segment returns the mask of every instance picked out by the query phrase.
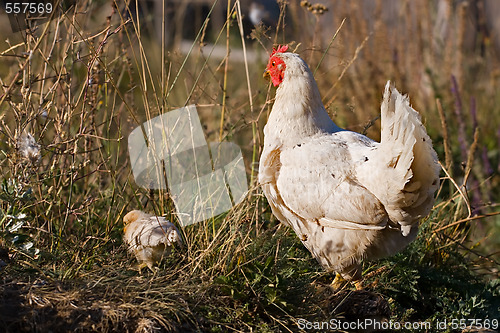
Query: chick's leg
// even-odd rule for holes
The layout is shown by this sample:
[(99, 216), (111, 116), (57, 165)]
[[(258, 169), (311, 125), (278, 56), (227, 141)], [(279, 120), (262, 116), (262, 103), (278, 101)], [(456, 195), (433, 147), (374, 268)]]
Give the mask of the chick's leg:
[(153, 273), (155, 276), (156, 274), (159, 270), (159, 268), (157, 267), (155, 267), (155, 262), (153, 261), (147, 261), (146, 263), (148, 267)]
[(142, 274), (142, 269), (148, 266), (147, 265), (145, 262), (140, 262), (137, 266), (138, 271), (141, 276)]

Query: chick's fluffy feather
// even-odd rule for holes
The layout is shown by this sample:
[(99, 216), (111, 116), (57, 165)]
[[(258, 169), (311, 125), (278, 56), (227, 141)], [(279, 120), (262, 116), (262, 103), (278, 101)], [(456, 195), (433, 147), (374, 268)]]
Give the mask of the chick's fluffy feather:
[(129, 251), (134, 253), (141, 267), (146, 265), (151, 269), (161, 260), (164, 255), (168, 254), (175, 243), (182, 246), (182, 243), (179, 231), (174, 225), (163, 217), (156, 216), (137, 210), (133, 210), (125, 215), (123, 219), (125, 225), (124, 230), (124, 240), (129, 247)]

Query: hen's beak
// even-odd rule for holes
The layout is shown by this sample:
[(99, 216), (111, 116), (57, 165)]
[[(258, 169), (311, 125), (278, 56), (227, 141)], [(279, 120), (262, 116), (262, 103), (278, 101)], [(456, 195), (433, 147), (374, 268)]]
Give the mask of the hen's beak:
[(263, 74), (263, 78), (268, 79), (269, 81), (270, 77), (270, 71), (266, 69)]

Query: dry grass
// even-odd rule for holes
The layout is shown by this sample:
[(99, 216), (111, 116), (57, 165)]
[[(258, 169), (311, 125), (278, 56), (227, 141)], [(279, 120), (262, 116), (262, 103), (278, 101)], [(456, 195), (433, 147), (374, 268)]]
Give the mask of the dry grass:
[[(449, 8), (450, 20), (443, 39), (436, 38), (436, 9), (423, 0), (388, 9), (381, 0), (372, 2), (375, 14), (367, 18), (360, 3), (349, 1), (325, 2), (328, 12), (314, 14), (295, 1), (279, 2), (282, 9), (277, 30), (254, 29), (250, 38), (245, 35), (240, 1), (222, 6), (229, 19), (217, 30), (210, 30), (211, 10), (188, 54), (162, 47), (143, 30), (149, 23), (120, 2), (83, 0), (75, 7), (32, 30), (15, 33), (0, 41), (0, 142), (1, 194), (0, 247), (9, 252), (0, 258), (8, 265), (1, 270), (0, 319), (8, 331), (251, 331), (296, 331), (298, 318), (330, 320), (329, 295), (321, 286), (330, 282), (332, 275), (322, 271), (289, 229), (278, 226), (257, 185), (255, 168), (262, 144), (262, 130), (272, 103), (273, 91), (261, 75), (265, 64), (260, 60), (275, 43), (288, 43), (306, 58), (316, 77), (331, 116), (341, 127), (364, 132), (376, 140), (379, 135), (379, 104), (386, 79), (392, 79), (400, 90), (409, 93), (414, 107), (421, 112), (440, 158), (444, 163), (439, 198), (418, 239), (408, 251), (385, 261), (365, 264), (365, 273), (380, 270), (380, 276), (366, 277), (374, 289), (391, 298), (394, 320), (429, 320), (491, 314), (499, 305), (487, 297), (498, 294), (499, 261), (498, 242), (499, 170), (495, 167), (499, 162), (498, 61), (494, 47), (477, 38), (479, 46), (467, 44), (471, 36), (478, 33), (468, 24), (466, 7)], [(152, 191), (136, 187), (127, 156), (127, 135), (147, 119), (188, 104), (197, 104), (207, 141), (228, 140), (241, 146), (247, 167), (250, 190), (246, 199), (227, 214), (182, 229), (187, 247), (164, 260), (157, 274), (139, 275), (121, 240), (122, 216), (131, 209), (142, 209), (176, 219), (169, 191)], [(419, 308), (417, 298), (438, 294), (437, 287), (450, 291), (440, 296), (450, 304)], [(41, 153), (24, 154), (18, 142), (24, 133), (32, 133)], [(231, 53), (240, 48), (257, 53), (256, 62), (235, 58)], [(225, 58), (212, 57), (212, 44), (224, 48)], [(473, 295), (485, 306), (467, 305)], [(469, 296), (460, 293), (465, 289), (472, 291)], [(466, 273), (450, 273), (455, 268)]]

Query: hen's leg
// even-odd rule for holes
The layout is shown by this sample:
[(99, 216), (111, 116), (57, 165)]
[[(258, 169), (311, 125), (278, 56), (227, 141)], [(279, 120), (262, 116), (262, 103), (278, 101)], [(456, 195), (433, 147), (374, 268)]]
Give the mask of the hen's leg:
[(362, 289), (361, 278), (361, 264), (354, 264), (342, 270), (339, 274), (337, 271), (334, 281), (332, 283), (332, 287), (335, 289), (339, 289), (347, 282), (355, 283), (354, 284), (357, 290)]
[(336, 289), (334, 290), (338, 290), (340, 289), (345, 285), (347, 281), (344, 279), (340, 273), (336, 272), (336, 275), (331, 285), (332, 285), (332, 288)]

